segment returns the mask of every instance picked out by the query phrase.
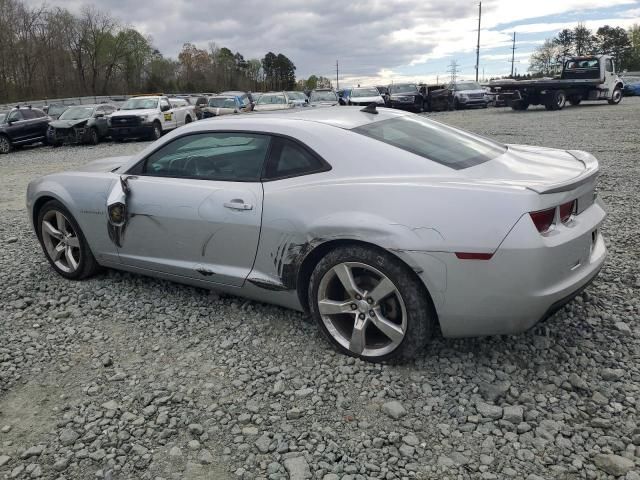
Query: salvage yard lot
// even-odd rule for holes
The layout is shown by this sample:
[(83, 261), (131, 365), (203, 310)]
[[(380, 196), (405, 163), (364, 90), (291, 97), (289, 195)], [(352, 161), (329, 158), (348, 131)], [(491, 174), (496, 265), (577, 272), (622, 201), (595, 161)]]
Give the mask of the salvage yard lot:
[(497, 109), (436, 113), (432, 118), (510, 143), (522, 143), (591, 151), (601, 162), (599, 193), (610, 213), (603, 228), (610, 254), (597, 280), (580, 296), (544, 324), (521, 336), (456, 340), (436, 339), (414, 363), (372, 365), (335, 353), (310, 319), (296, 312), (140, 276), (107, 271), (86, 282), (66, 282), (51, 270), (30, 228), (23, 207), (26, 184), (36, 176), (77, 166), (98, 158), (136, 153), (149, 143), (103, 144), (94, 147), (26, 148), (0, 158), (0, 478), (135, 479), (315, 478), (326, 479), (410, 478), (557, 479), (640, 478), (640, 214), (640, 99), (626, 98), (621, 105), (587, 104), (553, 113), (537, 108), (526, 112)]

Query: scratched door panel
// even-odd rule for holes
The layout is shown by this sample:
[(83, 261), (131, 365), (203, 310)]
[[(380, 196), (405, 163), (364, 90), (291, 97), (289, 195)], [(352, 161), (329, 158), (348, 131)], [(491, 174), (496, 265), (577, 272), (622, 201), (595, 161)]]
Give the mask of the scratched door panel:
[(129, 181), (131, 192), (127, 200), (128, 221), (123, 233), (119, 253), (122, 262), (137, 267), (223, 284), (237, 286), (242, 285), (253, 265), (259, 238), (262, 203), (262, 187), (260, 183), (181, 179), (141, 176)]

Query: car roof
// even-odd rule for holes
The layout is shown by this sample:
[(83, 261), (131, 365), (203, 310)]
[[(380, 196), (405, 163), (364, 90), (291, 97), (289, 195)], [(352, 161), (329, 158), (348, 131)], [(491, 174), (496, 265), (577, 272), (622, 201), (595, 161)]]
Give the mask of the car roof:
[[(295, 124), (301, 121), (320, 123), (344, 129), (351, 129), (374, 122), (411, 115), (410, 113), (399, 110), (384, 108), (377, 108), (378, 115), (363, 112), (361, 107), (334, 106), (336, 107), (280, 110), (267, 112), (250, 113), (230, 119), (218, 119), (214, 120), (237, 124), (240, 129), (243, 121), (249, 121), (263, 123), (267, 130), (270, 123), (275, 119), (289, 121)], [(207, 130), (211, 124), (206, 121), (194, 122), (183, 128), (187, 128), (195, 130)]]

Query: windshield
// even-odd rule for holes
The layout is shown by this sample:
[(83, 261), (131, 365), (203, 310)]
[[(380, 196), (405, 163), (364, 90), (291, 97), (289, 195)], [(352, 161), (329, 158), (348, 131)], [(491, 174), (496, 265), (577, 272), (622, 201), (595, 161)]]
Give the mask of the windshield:
[(357, 88), (352, 90), (351, 97), (366, 97), (377, 96), (379, 95), (379, 91), (375, 88)]
[(61, 120), (73, 120), (84, 119), (92, 116), (94, 107), (70, 107), (58, 118)]
[(477, 90), (481, 89), (481, 87), (479, 83), (475, 82), (463, 82), (455, 84), (455, 88), (457, 90)]
[(353, 129), (353, 131), (423, 157), (454, 169), (463, 169), (486, 162), (506, 152), (506, 147), (496, 142), (446, 126), (419, 116), (403, 116), (395, 118), (371, 123)]
[(209, 99), (209, 106), (216, 108), (229, 108), (233, 109), (236, 107), (235, 100), (229, 97), (226, 98), (222, 97), (213, 98)]
[(59, 115), (67, 109), (69, 107), (62, 105), (51, 105), (48, 110), (48, 114), (51, 115)]
[(290, 91), (292, 92), (287, 92), (287, 96), (288, 95), (290, 99), (295, 100), (306, 100), (307, 97), (306, 96), (303, 92), (295, 91)]
[(332, 91), (313, 91), (310, 96), (310, 101), (313, 102), (327, 101), (328, 102), (338, 102), (337, 95)]
[(411, 92), (416, 91), (418, 90), (416, 85), (414, 84), (394, 84), (389, 87), (390, 93), (403, 92)]
[(157, 98), (133, 98), (128, 100), (127, 100), (121, 108), (121, 110), (149, 109), (153, 109), (157, 108), (158, 100)]
[(285, 104), (286, 102), (284, 95), (265, 95), (261, 96), (257, 103), (258, 105), (273, 104)]

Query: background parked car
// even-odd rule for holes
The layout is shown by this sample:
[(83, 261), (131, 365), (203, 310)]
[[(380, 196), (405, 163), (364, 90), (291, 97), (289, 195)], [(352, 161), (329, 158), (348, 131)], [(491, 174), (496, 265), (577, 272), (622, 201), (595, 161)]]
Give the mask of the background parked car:
[(104, 104), (97, 105), (83, 105), (70, 107), (63, 112), (58, 119), (50, 122), (47, 132), (47, 142), (52, 145), (56, 146), (66, 143), (82, 143), (97, 144), (102, 139), (108, 136), (108, 124), (107, 117), (117, 110), (116, 105)]
[(337, 93), (331, 89), (317, 89), (310, 92), (309, 99), (309, 104), (314, 107), (333, 106), (339, 104), (339, 99)]
[(238, 97), (242, 103), (246, 108), (247, 104), (249, 107), (246, 111), (252, 111), (255, 104), (255, 102), (252, 98), (252, 96), (250, 93), (241, 91), (226, 91), (219, 94), (228, 96), (229, 95)]
[(350, 95), (351, 91), (350, 87), (346, 89), (342, 89), (337, 91), (337, 92), (339, 99), (339, 104), (342, 105), (347, 105)]
[(624, 87), (623, 92), (625, 96), (640, 96), (640, 77), (623, 77)]
[(478, 82), (468, 81), (454, 83), (449, 85), (449, 87), (453, 92), (453, 101), (455, 110), (473, 106), (478, 106), (486, 109), (489, 102), (489, 97), (484, 89), (480, 85)]
[(453, 104), (453, 92), (444, 85), (424, 85), (420, 87), (425, 99), (425, 110), (430, 111), (442, 111), (451, 109)]
[(374, 103), (383, 106), (385, 105), (385, 101), (379, 91), (376, 87), (358, 87), (352, 89), (347, 103), (349, 105), (368, 105)]
[(391, 84), (389, 87), (390, 98), (389, 103), (391, 107), (416, 112), (423, 112), (425, 100), (423, 94), (421, 94), (416, 84), (412, 83)]
[(51, 118), (56, 120), (70, 105), (54, 104), (50, 105), (45, 105), (42, 110), (45, 113)]
[(29, 107), (17, 107), (9, 110), (0, 112), (0, 154), (5, 154), (10, 152), (13, 148), (29, 144), (45, 141), (48, 125), (51, 120), (42, 110)]
[(284, 93), (286, 93), (289, 99), (289, 102), (293, 104), (295, 108), (296, 107), (304, 107), (308, 105), (308, 98), (304, 92), (298, 91), (288, 91)]
[(212, 117), (243, 112), (250, 111), (250, 104), (243, 104), (238, 96), (231, 95), (216, 95), (216, 96), (209, 98), (208, 105), (202, 109), (203, 111), (203, 118), (212, 118)]
[(254, 111), (268, 111), (288, 109), (294, 106), (290, 101), (287, 93), (283, 92), (272, 92), (263, 94), (258, 100), (254, 107)]
[(385, 101), (385, 104), (388, 104), (390, 95), (388, 86), (376, 86), (375, 88), (377, 89)]

